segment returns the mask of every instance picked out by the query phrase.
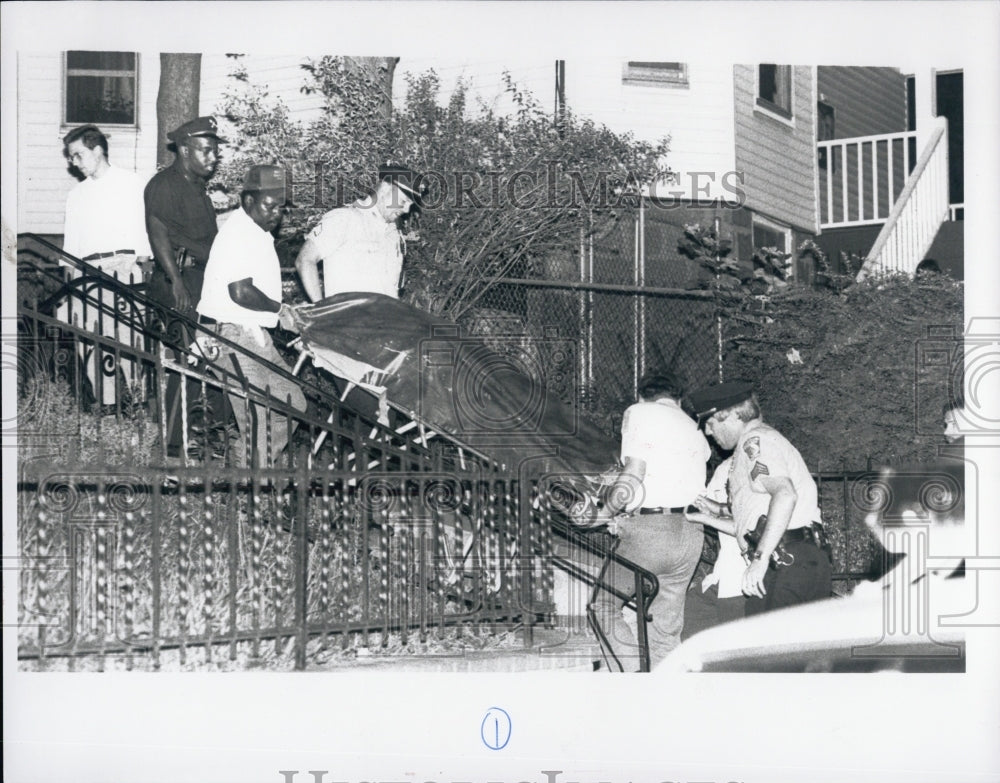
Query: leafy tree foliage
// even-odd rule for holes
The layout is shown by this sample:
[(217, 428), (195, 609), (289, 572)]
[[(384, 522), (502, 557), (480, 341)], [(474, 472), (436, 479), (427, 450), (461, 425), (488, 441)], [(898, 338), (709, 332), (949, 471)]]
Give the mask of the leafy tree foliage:
[[(316, 120), (304, 124), (291, 118), (285, 105), (248, 81), (245, 69), (236, 64), (233, 86), (220, 110), (234, 127), (228, 157), (215, 181), (233, 197), (238, 192), (241, 175), (251, 163), (283, 162), (295, 171), (297, 208), (286, 219), (282, 234), (290, 246), (328, 210), (364, 196), (374, 188), (377, 167), (388, 162), (404, 162), (420, 172), (426, 189), (424, 210), (408, 221), (404, 298), (428, 311), (457, 319), (470, 314), (484, 295), (501, 277), (528, 275), (555, 254), (567, 254), (579, 245), (581, 231), (605, 232), (616, 217), (616, 208), (634, 204), (642, 185), (664, 174), (668, 139), (652, 145), (565, 112), (556, 119), (507, 75), (504, 88), (511, 112), (474, 102), (467, 84), (459, 83), (445, 104), (441, 99), (441, 82), (434, 70), (407, 78), (407, 100), (389, 115), (385, 110), (386, 77), (376, 69), (354, 67), (349, 58), (324, 57), (305, 64), (306, 91), (322, 97), (322, 112)], [(602, 220), (585, 220), (588, 211), (602, 206)]]
[(953, 364), (924, 365), (918, 347), (932, 336), (950, 332), (958, 341), (963, 330), (963, 285), (945, 275), (892, 275), (852, 284), (849, 277), (834, 273), (821, 250), (812, 242), (802, 243), (797, 252), (812, 254), (819, 270), (817, 286), (786, 285), (787, 256), (772, 249), (758, 249), (748, 264), (729, 258), (730, 245), (705, 226), (689, 226), (680, 248), (716, 275), (712, 282), (723, 323), (725, 377), (753, 382), (767, 420), (790, 438), (813, 468), (861, 467), (869, 456), (876, 463), (925, 461), (934, 458), (942, 441), (941, 407), (954, 395), (955, 371)]

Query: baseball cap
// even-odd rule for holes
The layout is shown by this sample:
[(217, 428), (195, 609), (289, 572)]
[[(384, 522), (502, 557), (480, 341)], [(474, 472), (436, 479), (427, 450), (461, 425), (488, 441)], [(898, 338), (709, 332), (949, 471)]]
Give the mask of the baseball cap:
[(216, 119), (210, 116), (196, 118), (185, 123), (167, 134), (168, 139), (176, 143), (180, 143), (191, 137), (211, 137), (216, 139), (221, 142), (227, 141), (218, 135), (218, 127)]
[(282, 200), (289, 206), (294, 206), (291, 201), (292, 188), (287, 170), (277, 165), (253, 165), (247, 170), (243, 183), (243, 190), (254, 191), (264, 194), (271, 195)]
[(736, 405), (750, 399), (753, 394), (753, 388), (751, 384), (739, 381), (723, 383), (701, 388), (688, 395), (689, 406), (699, 420), (708, 417), (717, 412)]

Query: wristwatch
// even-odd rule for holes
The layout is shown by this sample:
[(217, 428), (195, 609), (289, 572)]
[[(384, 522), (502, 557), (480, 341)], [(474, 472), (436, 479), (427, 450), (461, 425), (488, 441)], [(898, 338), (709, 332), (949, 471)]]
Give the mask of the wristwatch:
[(763, 559), (762, 552), (758, 550), (754, 552), (751, 559), (754, 561), (757, 561)]

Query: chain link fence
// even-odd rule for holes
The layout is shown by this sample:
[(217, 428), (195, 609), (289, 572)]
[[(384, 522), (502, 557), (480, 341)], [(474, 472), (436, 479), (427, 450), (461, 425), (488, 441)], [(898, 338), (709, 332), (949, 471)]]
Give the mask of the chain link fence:
[(575, 346), (572, 392), (584, 413), (608, 426), (610, 433), (617, 432), (617, 417), (635, 400), (638, 381), (647, 372), (670, 370), (678, 373), (690, 388), (720, 380), (719, 323), (714, 302), (700, 284), (702, 272), (696, 263), (677, 252), (684, 224), (712, 217), (647, 205), (614, 214), (591, 213), (587, 225), (581, 227), (578, 247), (566, 257), (545, 259), (525, 278), (509, 278), (488, 291), (469, 330), (474, 333), (503, 332), (510, 327), (531, 338), (560, 339)]

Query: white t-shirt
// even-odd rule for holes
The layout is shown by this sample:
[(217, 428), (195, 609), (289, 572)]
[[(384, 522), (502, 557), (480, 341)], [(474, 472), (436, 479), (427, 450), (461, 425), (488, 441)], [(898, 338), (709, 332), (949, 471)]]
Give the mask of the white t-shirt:
[[(125, 249), (134, 251), (137, 256), (151, 256), (145, 222), (143, 191), (145, 183), (137, 174), (111, 165), (100, 178), (88, 178), (74, 186), (66, 199), (63, 250), (81, 259), (94, 253), (104, 253)], [(89, 263), (101, 268), (101, 259)]]
[(642, 497), (634, 499), (626, 508), (631, 511), (639, 507), (683, 507), (692, 502), (704, 489), (706, 464), (711, 452), (708, 442), (693, 420), (672, 399), (665, 398), (652, 402), (638, 402), (625, 411), (622, 427), (621, 457), (623, 461), (629, 457), (640, 459), (646, 463)]
[(229, 284), (250, 277), (254, 285), (270, 298), (280, 303), (282, 298), (280, 264), (271, 234), (257, 226), (242, 208), (238, 208), (220, 229), (212, 245), (205, 271), (201, 300), (196, 307), (198, 312), (219, 322), (251, 326), (274, 327), (278, 322), (278, 312), (249, 310), (233, 301), (228, 288)]
[(320, 222), (307, 236), (307, 240), (315, 245), (323, 261), (323, 279), (324, 297), (346, 292), (372, 292), (398, 298), (400, 276), (403, 262), (402, 238), (395, 222), (386, 222), (373, 204), (372, 199), (356, 201), (350, 205), (332, 210), (324, 215)]
[[(714, 583), (718, 583), (718, 598), (736, 597), (742, 595), (742, 578), (746, 567), (740, 547), (735, 537), (720, 531), (718, 537), (721, 545), (711, 574), (703, 580), (702, 589), (706, 589)], [(705, 490), (706, 497), (714, 501), (725, 504), (730, 502), (727, 487), (733, 457), (729, 457), (717, 467)]]
[(797, 499), (787, 529), (791, 530), (821, 521), (816, 485), (798, 450), (776, 430), (763, 422), (759, 422), (743, 433), (733, 452), (729, 483), (729, 489), (734, 519), (740, 535), (755, 528), (760, 516), (767, 514), (772, 497), (759, 481), (762, 475), (789, 478), (797, 494)]

